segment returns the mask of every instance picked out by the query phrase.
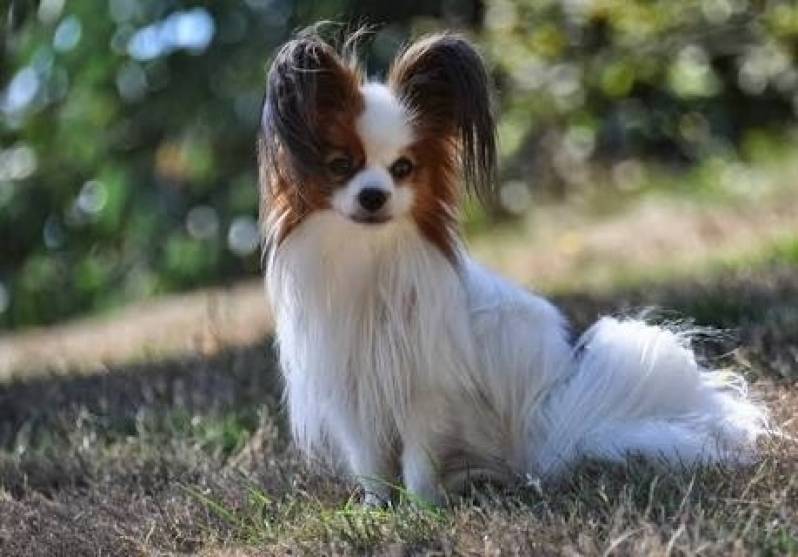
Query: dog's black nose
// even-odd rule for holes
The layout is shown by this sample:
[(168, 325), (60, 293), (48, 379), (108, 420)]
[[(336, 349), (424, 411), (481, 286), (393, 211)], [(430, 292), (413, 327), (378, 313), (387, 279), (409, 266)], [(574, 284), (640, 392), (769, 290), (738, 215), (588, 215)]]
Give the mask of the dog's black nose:
[(365, 188), (358, 193), (358, 201), (362, 208), (369, 212), (377, 212), (385, 203), (389, 196), (389, 192), (376, 188)]

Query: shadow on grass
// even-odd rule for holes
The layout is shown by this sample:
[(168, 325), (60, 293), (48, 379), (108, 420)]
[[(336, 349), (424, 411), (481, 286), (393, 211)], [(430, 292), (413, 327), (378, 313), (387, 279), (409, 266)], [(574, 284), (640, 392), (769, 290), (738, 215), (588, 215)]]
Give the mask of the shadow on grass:
[(0, 386), (0, 449), (11, 450), (22, 441), (29, 447), (37, 444), (38, 435), (57, 424), (70, 421), (77, 424), (89, 416), (122, 435), (135, 433), (138, 425), (159, 414), (177, 412), (195, 419), (207, 414), (222, 414), (231, 410), (255, 412), (264, 405), (275, 409), (278, 405), (281, 382), (275, 367), (275, 359), (270, 338), (253, 346), (230, 348), (211, 356), (194, 356), (122, 366), (111, 366), (75, 376), (54, 375)]
[(642, 309), (655, 308), (651, 316), (654, 321), (675, 322), (714, 330), (719, 333), (700, 336), (695, 347), (699, 354), (713, 359), (725, 355), (733, 358), (720, 363), (742, 366), (750, 379), (766, 378), (790, 382), (798, 381), (798, 266), (776, 265), (758, 269), (735, 269), (721, 270), (707, 277), (667, 283), (645, 284), (626, 289), (597, 293), (578, 293), (557, 297), (556, 302), (571, 318), (577, 331), (581, 331), (602, 315), (637, 315)]
[[(275, 435), (260, 446), (265, 452), (252, 466), (261, 471), (251, 477), (261, 485), (280, 491), (289, 489), (293, 480), (290, 474), (303, 469), (278, 435), (280, 383), (270, 338), (253, 346), (230, 348), (212, 356), (197, 356), (105, 368), (74, 376), (41, 377), (0, 386), (0, 555), (64, 554), (139, 554), (153, 551), (195, 552), (209, 529), (225, 532), (217, 519), (184, 492), (182, 486), (194, 486), (223, 494), (239, 486), (240, 473), (229, 462), (266, 428)], [(284, 455), (279, 465), (274, 463), (277, 453)]]

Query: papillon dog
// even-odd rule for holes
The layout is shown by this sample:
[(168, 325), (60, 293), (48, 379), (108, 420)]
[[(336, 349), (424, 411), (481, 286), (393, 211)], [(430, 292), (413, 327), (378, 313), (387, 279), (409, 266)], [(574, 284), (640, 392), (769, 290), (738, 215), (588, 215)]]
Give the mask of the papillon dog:
[(412, 495), (436, 503), (476, 479), (501, 482), (557, 478), (582, 459), (622, 460), (635, 455), (672, 467), (710, 463), (738, 464), (755, 456), (757, 440), (768, 432), (766, 411), (750, 399), (742, 378), (699, 366), (686, 335), (636, 319), (603, 317), (572, 343), (565, 317), (550, 302), (491, 273), (467, 255), (458, 224), (458, 209), (467, 190), (488, 199), (495, 183), (496, 143), (488, 77), (480, 55), (464, 37), (447, 33), (428, 36), (409, 45), (395, 59), (384, 81), (368, 80), (358, 66), (351, 41), (339, 49), (307, 30), (279, 49), (269, 70), (258, 145), (265, 283), (276, 320), (276, 334), (292, 433), (299, 446), (309, 454), (332, 456), (362, 485), (368, 505), (389, 502), (399, 484)]

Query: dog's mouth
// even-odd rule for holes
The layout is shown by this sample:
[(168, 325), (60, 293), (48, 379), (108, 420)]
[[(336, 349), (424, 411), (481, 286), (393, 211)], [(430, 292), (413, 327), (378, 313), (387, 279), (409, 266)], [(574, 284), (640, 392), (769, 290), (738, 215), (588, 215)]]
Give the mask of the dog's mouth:
[(393, 219), (389, 216), (385, 215), (353, 215), (350, 217), (353, 221), (361, 224), (372, 225), (377, 225), (386, 223)]

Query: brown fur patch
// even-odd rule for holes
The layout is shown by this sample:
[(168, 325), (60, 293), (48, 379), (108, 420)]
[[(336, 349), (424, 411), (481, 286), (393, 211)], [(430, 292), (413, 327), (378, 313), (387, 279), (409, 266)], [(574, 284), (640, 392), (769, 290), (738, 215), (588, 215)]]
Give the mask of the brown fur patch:
[(458, 175), (456, 168), (456, 146), (450, 137), (429, 135), (413, 144), (409, 150), (416, 167), (409, 184), (415, 191), (414, 205), (412, 209), (412, 216), (423, 235), (446, 255), (452, 262), (456, 260), (457, 222), (457, 209), (459, 204)]

